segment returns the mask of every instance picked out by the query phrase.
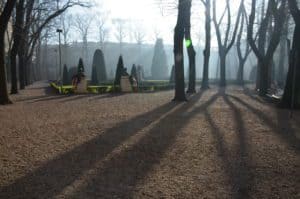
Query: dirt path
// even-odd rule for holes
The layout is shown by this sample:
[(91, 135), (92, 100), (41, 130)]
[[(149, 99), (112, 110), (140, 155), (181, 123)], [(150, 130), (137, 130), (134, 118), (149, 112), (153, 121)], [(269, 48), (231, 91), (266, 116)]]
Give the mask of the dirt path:
[(276, 109), (250, 93), (236, 87), (230, 87), (225, 91), (213, 89), (190, 96), (188, 103), (176, 103), (170, 102), (174, 92), (143, 93), (145, 94), (57, 96), (52, 93), (41, 84), (36, 84), (17, 96), (13, 96), (14, 105), (0, 107), (0, 198), (285, 198), (300, 198), (300, 113), (296, 112), (295, 118), (290, 120), (288, 111)]

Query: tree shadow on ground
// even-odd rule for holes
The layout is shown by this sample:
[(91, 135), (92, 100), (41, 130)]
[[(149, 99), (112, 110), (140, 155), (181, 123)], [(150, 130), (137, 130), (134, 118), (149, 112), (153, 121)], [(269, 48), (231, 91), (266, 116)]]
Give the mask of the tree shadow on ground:
[[(49, 98), (53, 98), (53, 96), (41, 95), (37, 96), (33, 96), (27, 97), (20, 99), (14, 100), (17, 102), (23, 102), (37, 100)], [(57, 95), (57, 98), (59, 98), (59, 95)]]
[[(158, 164), (165, 153), (172, 145), (182, 131), (181, 131), (195, 115), (200, 113), (211, 105), (216, 100), (218, 93), (214, 95), (207, 101), (196, 107), (194, 107), (201, 97), (203, 93), (199, 93), (191, 97), (188, 103), (183, 104), (175, 110), (165, 116), (153, 127), (136, 143), (132, 146), (122, 151), (111, 159), (104, 163), (104, 165), (82, 186), (78, 188), (75, 192), (71, 194), (70, 198), (108, 198), (112, 197), (123, 198), (132, 198), (138, 186), (152, 170), (154, 166)], [(194, 108), (189, 112), (185, 112), (191, 108)], [(171, 125), (165, 125), (167, 124), (173, 124)]]
[(27, 90), (37, 89), (35, 90), (40, 90), (44, 89), (44, 93), (43, 95), (35, 96), (26, 97), (22, 99), (16, 100), (16, 102), (22, 102), (31, 101), (38, 100), (36, 101), (42, 100), (40, 101), (46, 100), (44, 101), (51, 100), (59, 99), (62, 98), (70, 96), (68, 95), (61, 95), (54, 91), (54, 89), (50, 87), (43, 87), (39, 88), (35, 88), (29, 89)]
[(53, 96), (46, 96), (38, 98), (33, 98), (29, 100), (26, 100), (30, 102), (27, 102), (31, 104), (33, 103), (42, 102), (53, 101), (63, 99), (70, 99), (71, 95), (57, 95)]
[(16, 180), (14, 183), (0, 188), (0, 198), (51, 198), (58, 194), (66, 187), (72, 184), (76, 180), (85, 172), (92, 168), (94, 164), (104, 158), (123, 142), (135, 134), (142, 129), (148, 126), (160, 116), (168, 112), (177, 106), (171, 102), (158, 107), (151, 111), (137, 116), (127, 121), (121, 123), (109, 129), (100, 135), (91, 140), (86, 142), (63, 154), (47, 162), (37, 169)]
[(263, 122), (272, 129), (273, 133), (274, 132), (291, 147), (291, 149), (299, 154), (300, 152), (300, 140), (297, 138), (295, 130), (291, 127), (287, 112), (281, 111), (277, 109), (278, 121), (274, 122), (267, 114), (256, 108), (255, 108), (246, 102), (241, 99), (237, 97), (232, 95), (228, 95), (228, 96), (247, 108), (249, 110), (257, 116), (257, 118)]
[(126, 93), (109, 93), (105, 94), (100, 94), (95, 96), (97, 97), (93, 98), (93, 100), (97, 100), (107, 98), (111, 98), (118, 97), (126, 95)]
[(237, 134), (237, 143), (238, 145), (236, 151), (237, 154), (234, 155), (232, 163), (234, 163), (233, 167), (231, 167), (232, 170), (230, 175), (233, 181), (234, 197), (237, 198), (250, 198), (250, 194), (253, 183), (253, 175), (249, 172), (250, 170), (251, 161), (249, 158), (249, 145), (247, 142), (247, 131), (245, 128), (245, 124), (241, 112), (228, 97), (225, 93), (223, 96), (225, 102), (231, 109), (233, 113), (234, 124), (235, 126), (235, 130)]
[[(0, 198), (17, 198), (21, 197), (28, 198), (50, 198), (54, 197), (60, 193), (67, 187), (71, 185), (77, 180), (86, 172), (93, 168), (97, 162), (102, 161), (110, 153), (126, 140), (133, 136), (139, 131), (149, 125), (158, 118), (177, 107), (178, 103), (170, 102), (152, 111), (136, 117), (120, 124), (107, 131), (102, 135), (77, 147), (70, 151), (48, 162), (36, 170), (15, 181), (14, 183), (0, 189)], [(202, 92), (192, 97), (189, 103), (181, 104), (181, 107), (177, 108), (174, 112), (170, 113), (174, 117), (167, 117), (162, 119), (151, 129), (149, 133), (140, 139), (138, 143), (129, 149), (121, 152), (121, 154), (110, 160), (106, 163), (104, 160), (105, 167), (94, 177), (91, 186), (80, 188), (74, 197), (86, 193), (97, 194), (97, 188), (104, 188), (100, 193), (107, 196), (111, 196), (116, 192), (123, 197), (125, 195), (130, 196), (135, 185), (150, 171), (154, 164), (158, 163), (165, 150), (171, 145), (180, 129), (190, 117), (185, 120), (181, 114), (189, 107), (191, 107), (201, 98)], [(170, 129), (161, 129), (165, 122), (169, 122), (175, 125)], [(196, 110), (202, 110), (214, 101), (210, 100)], [(101, 197), (97, 195), (96, 198)]]
[(246, 132), (244, 121), (243, 121), (241, 112), (228, 98), (225, 92), (225, 89), (220, 89), (219, 92), (226, 104), (229, 106), (233, 113), (233, 116), (235, 129), (234, 129), (237, 134), (237, 146), (234, 152), (230, 152), (229, 147), (227, 146), (223, 136), (224, 132), (218, 126), (211, 115), (208, 110), (204, 112), (206, 119), (210, 125), (212, 135), (216, 142), (216, 146), (218, 155), (222, 161), (224, 165), (224, 170), (228, 178), (231, 185), (232, 193), (232, 197), (239, 199), (246, 198), (250, 198), (250, 194), (253, 184), (253, 176), (250, 174), (249, 169), (250, 161), (248, 157), (248, 146), (246, 142)]
[(62, 100), (59, 101), (59, 103), (66, 103), (79, 100), (84, 99), (89, 99), (95, 96), (94, 94), (81, 94), (79, 95), (72, 95), (68, 98), (66, 98)]
[[(83, 174), (93, 169), (97, 170), (90, 176), (90, 178), (70, 192), (67, 198), (109, 198), (113, 197), (122, 198), (132, 198), (137, 187), (160, 161), (164, 154), (172, 145), (180, 134), (182, 130), (194, 116), (200, 113), (204, 113), (211, 127), (212, 133), (214, 138), (217, 142), (217, 150), (220, 157), (223, 162), (232, 187), (232, 193), (235, 198), (248, 198), (253, 182), (252, 176), (249, 173), (249, 159), (247, 158), (248, 146), (246, 142), (246, 132), (240, 110), (231, 102), (222, 89), (206, 101), (196, 106), (203, 93), (199, 93), (191, 97), (188, 103), (179, 104), (168, 103), (149, 112), (119, 124), (97, 137), (46, 163), (36, 170), (15, 181), (13, 184), (0, 188), (0, 198), (51, 198), (56, 196), (62, 192), (68, 187), (72, 187), (75, 181), (80, 180)], [(237, 134), (237, 150), (238, 154), (233, 157), (225, 143), (222, 133), (209, 113), (208, 109), (219, 97), (223, 97), (224, 101), (232, 109), (235, 121), (234, 122)], [(104, 160), (104, 158), (125, 141), (133, 136), (139, 131), (148, 126), (157, 119), (157, 122), (136, 143), (128, 147), (111, 157)], [(101, 161), (101, 167), (95, 166)], [(166, 127), (166, 123), (173, 124)]]

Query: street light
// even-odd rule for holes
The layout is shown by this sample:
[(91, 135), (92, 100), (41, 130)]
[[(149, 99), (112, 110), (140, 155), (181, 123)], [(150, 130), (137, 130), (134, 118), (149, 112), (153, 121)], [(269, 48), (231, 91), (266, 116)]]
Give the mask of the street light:
[(61, 35), (60, 34), (63, 32), (62, 29), (58, 29), (55, 31), (59, 34), (59, 80), (62, 80), (61, 76), (62, 66), (62, 60), (61, 55), (62, 57), (61, 52)]

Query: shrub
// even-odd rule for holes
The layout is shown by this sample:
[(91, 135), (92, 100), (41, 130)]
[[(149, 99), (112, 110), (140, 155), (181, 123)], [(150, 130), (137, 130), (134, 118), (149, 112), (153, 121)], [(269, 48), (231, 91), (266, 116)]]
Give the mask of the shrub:
[(161, 39), (157, 39), (154, 50), (154, 55), (153, 57), (151, 71), (153, 80), (154, 79), (165, 79), (167, 76), (168, 78), (168, 72), (167, 59), (163, 44), (163, 40)]
[(120, 55), (119, 58), (117, 66), (115, 78), (114, 85), (120, 85), (121, 77), (124, 72), (125, 69), (124, 66), (122, 55)]
[(133, 64), (131, 71), (131, 76), (135, 78), (137, 81), (138, 77), (137, 79), (138, 74), (137, 73), (137, 69), (135, 64)]
[(99, 83), (97, 73), (97, 67), (94, 65), (93, 64), (92, 71), (91, 84), (94, 85), (98, 85)]
[[(92, 73), (92, 78), (94, 75), (95, 79), (97, 76), (97, 81), (94, 83), (98, 84), (98, 83), (107, 81), (107, 78), (106, 67), (103, 52), (99, 49), (97, 49), (94, 54), (93, 58)], [(97, 73), (93, 75), (93, 71)]]

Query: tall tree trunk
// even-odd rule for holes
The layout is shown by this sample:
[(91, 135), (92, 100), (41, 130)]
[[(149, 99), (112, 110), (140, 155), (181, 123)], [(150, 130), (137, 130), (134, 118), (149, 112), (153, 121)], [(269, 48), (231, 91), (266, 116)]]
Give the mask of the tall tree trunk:
[[(0, 77), (0, 104), (7, 104), (11, 103), (11, 102), (8, 95), (7, 86), (7, 82), (5, 66), (5, 59), (4, 38), (5, 36), (4, 31), (1, 31), (0, 36), (1, 40), (0, 41)], [(1, 29), (3, 28), (2, 24), (0, 25)]]
[(239, 64), (237, 76), (237, 84), (241, 86), (244, 86), (244, 67), (247, 59), (251, 51), (248, 42), (245, 46), (245, 50), (243, 55), (242, 48), (242, 39), (244, 31), (244, 24), (248, 22), (247, 20), (247, 16), (244, 5), (242, 5), (242, 9), (243, 11), (241, 23), (239, 32), (237, 38), (237, 42), (236, 46), (237, 48), (237, 52)]
[(185, 4), (185, 0), (179, 0), (178, 12), (177, 23), (175, 27), (174, 36), (174, 52), (175, 72), (175, 96), (173, 100), (176, 101), (186, 101), (185, 91), (184, 72), (184, 61), (183, 50), (184, 30), (184, 22)]
[(20, 88), (21, 90), (25, 89), (25, 73), (26, 71), (24, 66), (25, 64), (25, 58), (26, 60), (24, 53), (25, 53), (23, 45), (23, 42), (21, 42), (19, 50), (19, 64), (18, 62), (19, 68), (19, 80)]
[(17, 76), (17, 64), (16, 60), (17, 54), (16, 50), (13, 49), (10, 56), (11, 64), (11, 94), (16, 94), (18, 93)]
[(300, 96), (300, 59), (299, 61), (300, 53), (300, 26), (296, 26), (294, 36), (293, 46), (290, 57), (290, 61), (286, 84), (283, 97), (281, 101), (280, 106), (284, 108), (290, 108), (294, 107), (296, 108), (300, 108), (300, 101), (299, 103)]
[(260, 70), (260, 87), (259, 92), (260, 96), (265, 96), (268, 92), (269, 85), (270, 81), (270, 72), (269, 74), (270, 67), (272, 60), (264, 60), (263, 64)]
[(41, 76), (42, 67), (41, 62), (41, 41), (40, 38), (36, 49), (36, 60), (34, 65), (35, 77), (34, 81), (38, 81), (41, 80), (42, 77)]
[(289, 0), (289, 7), (296, 25), (295, 28), (293, 38), (293, 42), (292, 49), (290, 55), (289, 62), (289, 66), (287, 78), (283, 96), (281, 101), (280, 106), (284, 108), (300, 108), (300, 54), (300, 11), (295, 0)]
[(10, 57), (11, 63), (11, 94), (16, 94), (18, 93), (17, 70), (17, 64), (16, 60), (18, 53), (20, 42), (22, 38), (22, 31), (24, 23), (24, 16), (25, 12), (24, 5), (25, 0), (21, 0), (17, 3), (16, 10), (16, 18), (14, 26), (13, 35), (13, 45), (11, 51)]
[(220, 79), (219, 86), (221, 87), (225, 87), (226, 85), (226, 57), (225, 53), (221, 52), (220, 53)]
[(237, 76), (237, 81), (238, 85), (243, 86), (244, 84), (244, 71), (245, 61), (243, 60), (239, 60), (239, 66)]
[(210, 0), (206, 0), (205, 9), (206, 9), (205, 14), (205, 32), (206, 36), (205, 44), (205, 48), (203, 52), (204, 57), (203, 72), (202, 82), (201, 89), (203, 89), (204, 90), (209, 88), (209, 64), (211, 45), (211, 2)]
[(5, 67), (5, 32), (7, 28), (8, 23), (14, 7), (16, 2), (16, 0), (11, 0), (6, 2), (3, 10), (0, 16), (0, 104), (10, 104), (11, 102), (8, 95), (7, 84), (6, 72)]
[(24, 63), (23, 68), (24, 66), (24, 76), (25, 86), (31, 85), (30, 84), (29, 75), (29, 71), (30, 69), (28, 65), (26, 57), (24, 59), (23, 65)]
[(186, 9), (184, 24), (184, 28), (186, 44), (189, 60), (189, 81), (187, 93), (195, 93), (196, 91), (196, 66), (195, 68), (196, 62), (195, 64), (196, 60), (195, 59), (196, 53), (193, 46), (193, 41), (192, 43), (190, 28), (191, 30), (191, 24), (190, 20), (191, 16), (191, 6), (192, 0), (188, 0), (187, 2), (186, 0)]
[[(266, 38), (267, 26), (267, 21), (266, 19), (262, 21), (262, 23), (261, 27), (259, 31), (258, 38), (258, 48), (259, 52), (261, 55), (265, 55)], [(263, 69), (261, 68), (264, 67), (263, 60), (260, 58), (258, 58), (257, 63), (257, 71), (256, 76), (257, 74), (256, 83), (256, 90), (260, 90), (261, 88), (261, 79), (262, 75), (261, 74)]]

